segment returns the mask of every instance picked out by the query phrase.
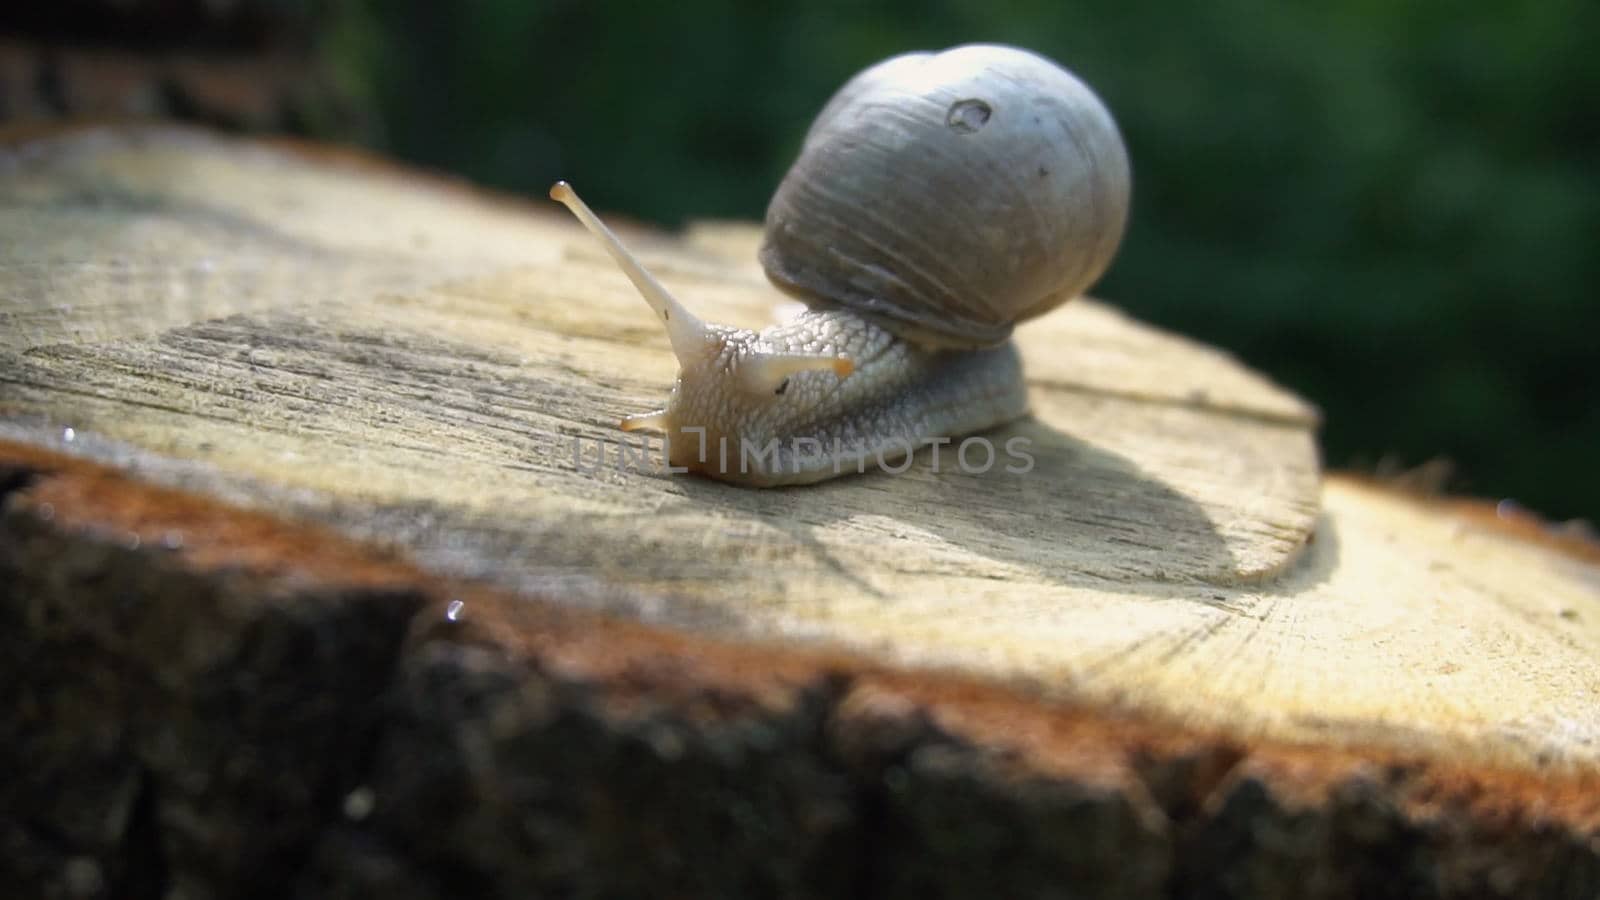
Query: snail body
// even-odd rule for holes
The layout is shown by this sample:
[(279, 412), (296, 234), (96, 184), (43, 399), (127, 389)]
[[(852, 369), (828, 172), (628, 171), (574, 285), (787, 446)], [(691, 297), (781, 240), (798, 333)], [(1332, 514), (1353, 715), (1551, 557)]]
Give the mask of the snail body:
[(905, 54), (867, 68), (842, 87), (822, 110), (769, 207), (760, 259), (772, 283), (811, 307), (792, 320), (757, 332), (702, 322), (658, 284), (564, 182), (551, 191), (596, 234), (663, 321), (681, 368), (665, 409), (624, 419), (621, 428), (663, 432), (673, 465), (749, 486), (809, 483), (902, 459), (922, 447), (988, 429), (1027, 414), (1027, 391), (1011, 328), (1080, 294), (1107, 269), (1126, 226), (1129, 186), (1127, 157), (1114, 122), (1089, 87), (1047, 59), (1017, 48), (973, 44), (937, 53)]

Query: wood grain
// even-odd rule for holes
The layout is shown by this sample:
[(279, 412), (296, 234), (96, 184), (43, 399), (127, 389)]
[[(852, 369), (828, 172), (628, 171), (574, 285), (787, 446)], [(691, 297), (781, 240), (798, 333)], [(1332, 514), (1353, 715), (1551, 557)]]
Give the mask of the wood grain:
[[(1137, 323), (1101, 302), (1077, 301), (1019, 331), (1036, 414), (991, 436), (1029, 438), (1037, 466), (1025, 475), (961, 473), (952, 454), (922, 455), (905, 475), (875, 474), (769, 493), (617, 466), (616, 419), (659, 402), (675, 373), (663, 334), (600, 249), (563, 215), (378, 167), (185, 132), (99, 130), (15, 142), (0, 154), (0, 393), (5, 435), (111, 461), (150, 477), (401, 549), (430, 569), (694, 632), (849, 648), (885, 662), (996, 677), (1029, 691), (1252, 736), (1336, 745), (1376, 744), (1526, 767), (1593, 767), (1600, 759), (1599, 613), (1594, 569), (1535, 546), (1503, 540), (1350, 482), (1320, 481), (1313, 408), (1217, 351)], [(705, 318), (753, 327), (770, 320), (781, 299), (754, 267), (752, 226), (710, 222), (679, 238), (624, 227), (648, 264)], [(586, 464), (603, 445), (608, 466)]]

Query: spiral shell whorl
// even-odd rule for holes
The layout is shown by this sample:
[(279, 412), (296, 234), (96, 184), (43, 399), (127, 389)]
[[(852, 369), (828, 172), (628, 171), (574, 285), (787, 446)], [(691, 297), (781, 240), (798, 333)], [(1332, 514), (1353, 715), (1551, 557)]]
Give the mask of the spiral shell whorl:
[(1055, 64), (1029, 51), (994, 45), (969, 45), (937, 53), (913, 53), (892, 58), (862, 71), (836, 93), (811, 127), (799, 157), (777, 190), (768, 209), (761, 261), (772, 281), (817, 306), (841, 305), (869, 315), (912, 340), (950, 346), (986, 346), (1007, 339), (1015, 323), (1047, 311), (1087, 289), (1107, 269), (1125, 230), (1129, 196), (1129, 165), (1120, 135), (1109, 113), (1086, 84)]

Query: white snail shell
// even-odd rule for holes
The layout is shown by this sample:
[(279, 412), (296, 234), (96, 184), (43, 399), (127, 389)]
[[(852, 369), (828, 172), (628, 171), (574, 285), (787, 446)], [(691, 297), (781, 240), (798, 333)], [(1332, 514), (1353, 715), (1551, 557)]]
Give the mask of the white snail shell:
[(987, 346), (1008, 338), (1013, 326), (1078, 295), (1106, 271), (1122, 238), (1128, 214), (1130, 179), (1127, 155), (1117, 127), (1103, 104), (1083, 82), (1052, 62), (1027, 50), (997, 45), (970, 45), (939, 52), (897, 56), (862, 71), (837, 92), (812, 124), (801, 152), (769, 203), (761, 261), (772, 281), (815, 305), (839, 304), (881, 319), (897, 333), (956, 346)]
[(665, 408), (622, 419), (623, 430), (654, 430), (667, 436), (671, 464), (752, 487), (807, 483), (899, 462), (916, 451), (1025, 416), (1028, 404), (1019, 353), (1008, 339), (1014, 325), (1078, 295), (1106, 271), (1128, 219), (1129, 167), (1120, 136), (1104, 106), (1081, 81), (1041, 56), (1017, 48), (974, 44), (937, 53), (906, 54), (875, 65), (848, 82), (823, 109), (769, 208), (761, 260), (772, 282), (804, 299), (812, 308), (791, 321), (756, 332), (702, 321), (658, 283), (563, 181), (551, 190), (605, 246), (662, 321), (681, 369)]

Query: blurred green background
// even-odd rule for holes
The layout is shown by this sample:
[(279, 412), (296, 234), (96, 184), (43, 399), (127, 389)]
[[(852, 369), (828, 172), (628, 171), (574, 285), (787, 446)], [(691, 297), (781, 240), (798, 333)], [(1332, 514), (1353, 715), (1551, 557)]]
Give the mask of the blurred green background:
[(1592, 42), (1600, 32), (1600, 5), (1590, 0), (1430, 3), (1351, 0), (1317, 7), (1259, 0), (1073, 2), (813, 3), (785, 7), (717, 0), (622, 5), (504, 0), (451, 4), (416, 0), (345, 5), (321, 39), (344, 84), (378, 110), (380, 149), (499, 188), (540, 196), (556, 177), (574, 180), (596, 207), (672, 226), (700, 216), (758, 219), (816, 110), (856, 70), (890, 54), (980, 40), (1017, 43), (1057, 59), (1094, 86), (1120, 121), (1134, 162), (1135, 210), (1123, 253), (1095, 292), (1152, 322), (1226, 348), (1322, 406), (1325, 456), (1332, 466), (1382, 472), (1444, 458), (1454, 465), (1447, 489), (1516, 500), (1559, 519), (1600, 513), (1600, 484), (1591, 462), (1600, 441), (1600, 407), (1593, 400), (1600, 213), (1600, 68)]

